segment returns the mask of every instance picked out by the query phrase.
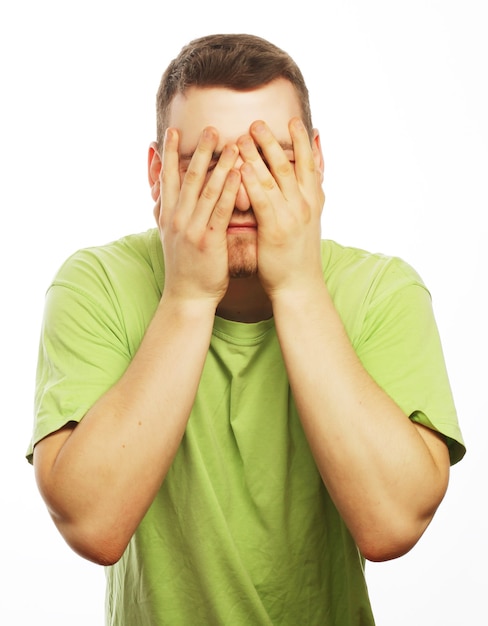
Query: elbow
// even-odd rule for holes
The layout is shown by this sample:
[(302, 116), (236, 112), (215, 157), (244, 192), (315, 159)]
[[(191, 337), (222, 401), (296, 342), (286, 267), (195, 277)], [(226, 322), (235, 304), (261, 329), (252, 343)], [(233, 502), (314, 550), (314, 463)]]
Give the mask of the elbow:
[(388, 540), (383, 539), (380, 541), (366, 542), (357, 545), (363, 557), (367, 560), (373, 562), (382, 562), (396, 559), (404, 555), (410, 551), (418, 541), (418, 539), (407, 541), (404, 539), (400, 541), (389, 538)]
[[(91, 510), (87, 507), (67, 507), (64, 501), (62, 504), (53, 498), (45, 498), (49, 513), (57, 529), (70, 548), (81, 557), (96, 564), (103, 566), (113, 565), (121, 559), (133, 535), (134, 529), (130, 524), (131, 519), (127, 516), (113, 515), (105, 508)], [(122, 518), (125, 523), (120, 523)]]
[(360, 552), (366, 560), (374, 562), (381, 562), (396, 559), (408, 553), (417, 543), (427, 528), (433, 516), (426, 518), (407, 521), (404, 519), (397, 523), (390, 521), (381, 528), (373, 531), (360, 533), (356, 540), (356, 543)]
[(125, 550), (126, 549), (120, 549), (116, 546), (103, 544), (87, 545), (86, 543), (72, 542), (68, 544), (78, 555), (91, 562), (104, 567), (115, 565), (121, 558)]
[(53, 517), (56, 526), (62, 536), (70, 548), (76, 553), (83, 558), (98, 565), (105, 566), (110, 566), (115, 564), (120, 560), (131, 538), (122, 537), (117, 530), (103, 529), (91, 527), (87, 528), (77, 524), (71, 523), (67, 523)]
[(382, 518), (377, 517), (373, 522), (355, 529), (353, 533), (358, 548), (365, 559), (375, 562), (381, 562), (396, 559), (408, 553), (418, 542), (430, 524), (444, 496), (448, 484), (442, 486), (434, 495), (413, 507), (406, 505), (383, 511)]

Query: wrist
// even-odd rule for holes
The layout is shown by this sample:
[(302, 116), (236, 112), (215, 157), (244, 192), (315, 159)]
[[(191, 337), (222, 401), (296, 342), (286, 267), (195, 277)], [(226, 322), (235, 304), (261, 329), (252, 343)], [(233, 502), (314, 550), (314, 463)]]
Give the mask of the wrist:
[(270, 291), (269, 296), (275, 315), (278, 310), (283, 309), (290, 310), (295, 309), (299, 312), (303, 313), (311, 309), (315, 308), (318, 302), (323, 300), (332, 302), (326, 285), (322, 276), (320, 277), (306, 281), (302, 279), (295, 284)]
[(217, 304), (216, 299), (201, 297), (190, 297), (173, 293), (168, 290), (164, 290), (159, 305), (159, 309), (165, 311), (176, 319), (187, 320), (194, 322), (207, 320), (214, 320)]

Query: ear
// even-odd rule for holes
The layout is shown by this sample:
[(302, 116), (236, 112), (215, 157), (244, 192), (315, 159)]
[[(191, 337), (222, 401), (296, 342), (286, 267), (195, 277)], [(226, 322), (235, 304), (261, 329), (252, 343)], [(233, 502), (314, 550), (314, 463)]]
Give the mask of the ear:
[(152, 142), (149, 147), (148, 154), (148, 179), (151, 190), (151, 195), (154, 201), (158, 200), (160, 193), (160, 176), (162, 165), (161, 159), (156, 142)]
[(321, 175), (321, 182), (323, 182), (324, 174), (324, 160), (321, 145), (320, 135), (318, 129), (313, 129), (312, 147), (313, 155), (315, 163), (317, 169)]

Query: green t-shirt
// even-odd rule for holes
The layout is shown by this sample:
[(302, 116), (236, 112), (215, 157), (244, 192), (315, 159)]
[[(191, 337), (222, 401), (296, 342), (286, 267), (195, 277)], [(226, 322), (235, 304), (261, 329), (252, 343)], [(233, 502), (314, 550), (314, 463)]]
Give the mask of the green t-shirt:
[[(272, 319), (253, 324), (232, 322), (216, 317), (210, 347), (196, 398), (183, 440), (161, 489), (118, 564), (107, 568), (107, 624), (115, 626), (298, 626), (368, 626), (374, 624), (364, 576), (364, 562), (321, 481), (297, 415)], [(157, 229), (103, 246), (78, 252), (64, 264), (47, 293), (37, 376), (35, 427), (27, 458), (31, 459), (34, 443), (71, 421), (79, 421), (96, 400), (121, 376), (134, 356), (161, 297), (164, 280), (164, 263)], [(453, 464), (465, 454), (429, 295), (419, 276), (402, 260), (322, 242), (324, 277), (356, 352), (371, 375), (411, 418), (445, 434)]]

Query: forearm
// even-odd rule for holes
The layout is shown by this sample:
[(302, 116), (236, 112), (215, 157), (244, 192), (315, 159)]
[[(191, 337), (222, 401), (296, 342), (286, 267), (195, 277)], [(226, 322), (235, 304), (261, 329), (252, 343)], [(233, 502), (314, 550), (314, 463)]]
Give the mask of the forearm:
[(447, 487), (447, 477), (443, 463), (437, 463), (419, 430), (366, 372), (353, 349), (325, 286), (321, 283), (294, 295), (281, 294), (272, 302), (278, 335), (298, 411), (314, 457), (327, 489), (363, 553), (373, 559), (397, 556), (411, 547), (426, 528)]
[[(57, 526), (74, 549), (95, 560), (104, 560), (97, 555), (106, 551), (109, 562), (120, 555), (154, 498), (171, 464), (183, 436), (199, 382), (210, 340), (214, 314), (212, 306), (193, 303), (184, 306), (164, 297), (132, 362), (120, 380), (95, 403), (64, 443), (55, 458), (41, 464), (43, 475), (39, 477), (42, 489)], [(85, 547), (93, 546), (94, 554), (85, 554)]]
[(165, 267), (165, 284), (163, 297), (137, 353), (121, 379), (88, 411), (79, 425), (70, 432), (65, 430), (43, 440), (36, 447), (34, 458), (39, 485), (58, 528), (73, 548), (92, 560), (110, 562), (120, 556), (157, 493), (178, 449), (191, 411), (209, 346), (216, 306), (227, 290), (229, 275), (226, 233), (240, 183), (240, 175), (234, 168), (238, 153), (237, 146), (230, 144), (225, 146), (217, 163), (208, 171), (219, 140), (217, 131), (209, 126), (201, 135), (188, 168), (192, 175), (181, 178), (179, 152), (179, 134), (174, 128), (167, 131), (162, 161), (155, 147), (150, 148), (149, 176), (153, 185), (154, 213), (161, 237)]

